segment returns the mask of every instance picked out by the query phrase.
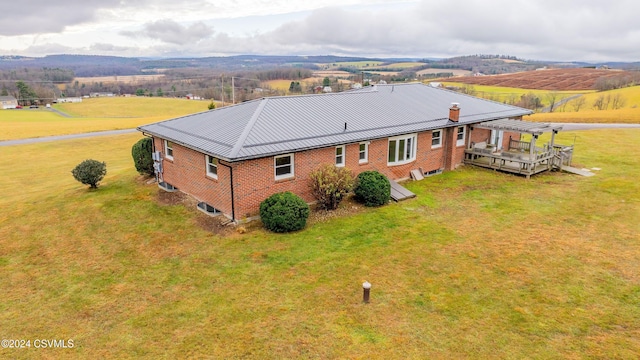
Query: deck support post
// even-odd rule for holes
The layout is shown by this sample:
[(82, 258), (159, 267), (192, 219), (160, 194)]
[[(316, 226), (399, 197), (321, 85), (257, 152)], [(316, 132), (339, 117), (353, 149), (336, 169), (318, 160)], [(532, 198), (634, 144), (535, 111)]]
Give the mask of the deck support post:
[(533, 157), (537, 135), (532, 135), (530, 145), (530, 159), (533, 159)]

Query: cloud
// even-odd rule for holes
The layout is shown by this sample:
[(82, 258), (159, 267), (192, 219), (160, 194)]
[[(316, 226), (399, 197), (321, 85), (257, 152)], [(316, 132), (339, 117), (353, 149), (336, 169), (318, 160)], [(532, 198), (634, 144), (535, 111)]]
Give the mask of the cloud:
[(123, 53), (130, 52), (135, 48), (124, 46), (118, 46), (113, 44), (105, 43), (94, 43), (89, 47), (88, 51), (95, 54), (116, 53)]
[(27, 3), (13, 0), (10, 0), (3, 4), (0, 13), (0, 36), (8, 36), (32, 34), (53, 33), (61, 32), (69, 26), (87, 23), (94, 21), (99, 10), (107, 8), (113, 8), (119, 6), (121, 0), (66, 0), (63, 2), (54, 2), (47, 0), (31, 0)]
[[(163, 0), (139, 0), (134, 3), (127, 0), (84, 1), (72, 0), (70, 7), (43, 4), (45, 11), (64, 19), (56, 20), (49, 16), (23, 20), (3, 12), (0, 19), (14, 21), (7, 26), (3, 23), (0, 32), (44, 33), (46, 29), (61, 28), (93, 18), (126, 19), (116, 23), (94, 27), (92, 34), (85, 33), (83, 42), (75, 42), (86, 27), (75, 26), (73, 37), (62, 34), (38, 39), (36, 43), (55, 42), (76, 47), (79, 53), (92, 50), (132, 56), (205, 56), (243, 54), (300, 55), (326, 54), (379, 57), (445, 57), (474, 54), (507, 54), (529, 59), (554, 60), (616, 60), (637, 61), (640, 57), (640, 23), (634, 17), (635, 1), (621, 0), (610, 2), (591, 0), (574, 1), (540, 0), (429, 0), (399, 2), (351, 0), (342, 0), (340, 6), (321, 8), (322, 4), (338, 4), (337, 0), (319, 1), (304, 7), (307, 12), (291, 12), (292, 2), (283, 0), (219, 0), (214, 4), (201, 0), (186, 2)], [(174, 11), (181, 8), (180, 23), (165, 11)], [(229, 13), (238, 14), (246, 8), (245, 17), (230, 17)], [(256, 16), (258, 10), (268, 14), (288, 14)], [(25, 17), (32, 12), (20, 10)]]
[(325, 8), (314, 11), (303, 19), (286, 23), (273, 31), (259, 35), (258, 44), (271, 44), (266, 50), (294, 48), (295, 53), (332, 53), (345, 55), (410, 56), (453, 56), (479, 53), (490, 54), (506, 54), (529, 58), (566, 60), (585, 59), (601, 60), (621, 58), (632, 60), (640, 59), (640, 49), (629, 44), (640, 44), (640, 27), (631, 10), (636, 2), (624, 0), (611, 3), (590, 0), (584, 1), (565, 1), (463, 0), (429, 1), (424, 0), (409, 8), (391, 7), (385, 11), (347, 10), (340, 8)]
[(197, 22), (189, 26), (182, 25), (173, 20), (168, 19), (165, 19), (145, 24), (140, 32), (121, 32), (122, 35), (132, 37), (145, 37), (176, 45), (192, 44), (210, 36), (214, 33), (213, 29), (201, 22)]

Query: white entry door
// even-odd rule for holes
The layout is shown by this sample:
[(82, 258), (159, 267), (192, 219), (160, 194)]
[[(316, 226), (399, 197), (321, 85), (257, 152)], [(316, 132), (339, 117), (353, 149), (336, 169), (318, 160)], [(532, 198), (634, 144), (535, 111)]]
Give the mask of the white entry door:
[(501, 150), (503, 148), (502, 143), (503, 145), (504, 131), (492, 130), (491, 133), (491, 137), (490, 141), (491, 143), (496, 145), (497, 149), (497, 150)]

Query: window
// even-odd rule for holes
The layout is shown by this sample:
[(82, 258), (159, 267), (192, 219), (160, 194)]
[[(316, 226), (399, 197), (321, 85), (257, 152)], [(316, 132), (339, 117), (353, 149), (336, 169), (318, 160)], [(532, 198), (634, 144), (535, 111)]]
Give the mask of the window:
[(389, 138), (388, 157), (388, 165), (398, 165), (407, 163), (411, 162), (415, 160), (416, 148), (416, 134), (407, 135), (391, 138)]
[(442, 131), (440, 130), (433, 130), (432, 133), (432, 148), (436, 148), (441, 147), (442, 141)]
[(457, 129), (457, 139), (456, 146), (464, 146), (465, 142), (465, 126), (459, 126)]
[(218, 178), (217, 172), (218, 166), (218, 159), (214, 157), (207, 155), (206, 156), (206, 175), (210, 177), (216, 179)]
[(345, 147), (344, 145), (342, 146), (337, 146), (335, 149), (335, 165), (338, 167), (343, 167), (345, 164)]
[(368, 161), (368, 148), (369, 142), (364, 142), (359, 144), (359, 163), (367, 163)]
[(290, 178), (294, 176), (294, 154), (286, 154), (288, 155), (275, 156), (274, 159), (275, 179), (278, 180), (283, 179)]
[(197, 204), (197, 208), (201, 211), (208, 215), (212, 216), (216, 216), (222, 214), (222, 212), (205, 202), (200, 202)]
[(165, 155), (167, 159), (173, 160), (173, 143), (167, 140), (164, 140), (165, 150)]

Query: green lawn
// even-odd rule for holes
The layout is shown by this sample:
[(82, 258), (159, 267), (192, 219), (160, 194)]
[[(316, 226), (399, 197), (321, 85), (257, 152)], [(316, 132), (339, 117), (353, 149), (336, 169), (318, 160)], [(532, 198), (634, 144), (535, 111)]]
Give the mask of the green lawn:
[[(302, 232), (283, 235), (270, 234), (252, 225), (246, 234), (217, 235), (201, 227), (205, 215), (182, 205), (162, 205), (156, 185), (148, 185), (134, 172), (129, 148), (141, 135), (125, 135), (2, 148), (0, 180), (2, 186), (0, 225), (0, 330), (3, 339), (74, 339), (74, 349), (0, 349), (0, 357), (17, 358), (406, 358), (636, 358), (640, 350), (640, 224), (640, 203), (638, 130), (601, 130), (559, 134), (558, 142), (576, 143), (575, 159), (578, 165), (603, 168), (590, 178), (554, 173), (538, 175), (530, 179), (467, 167), (406, 185), (418, 198), (376, 209), (359, 209), (352, 215), (312, 223)], [(107, 162), (108, 174), (100, 188), (91, 192), (72, 178), (70, 170), (87, 157)], [(361, 304), (361, 283), (366, 280), (373, 284), (370, 305)]]
[(110, 130), (134, 128), (138, 126), (198, 112), (207, 111), (208, 101), (194, 101), (181, 99), (134, 97), (130, 98), (117, 97), (115, 98), (104, 98), (86, 99), (80, 103), (70, 103), (54, 105), (54, 107), (72, 116), (65, 117), (43, 108), (39, 109), (5, 110), (0, 111), (0, 125), (3, 131), (0, 135), (0, 141), (27, 138)]

